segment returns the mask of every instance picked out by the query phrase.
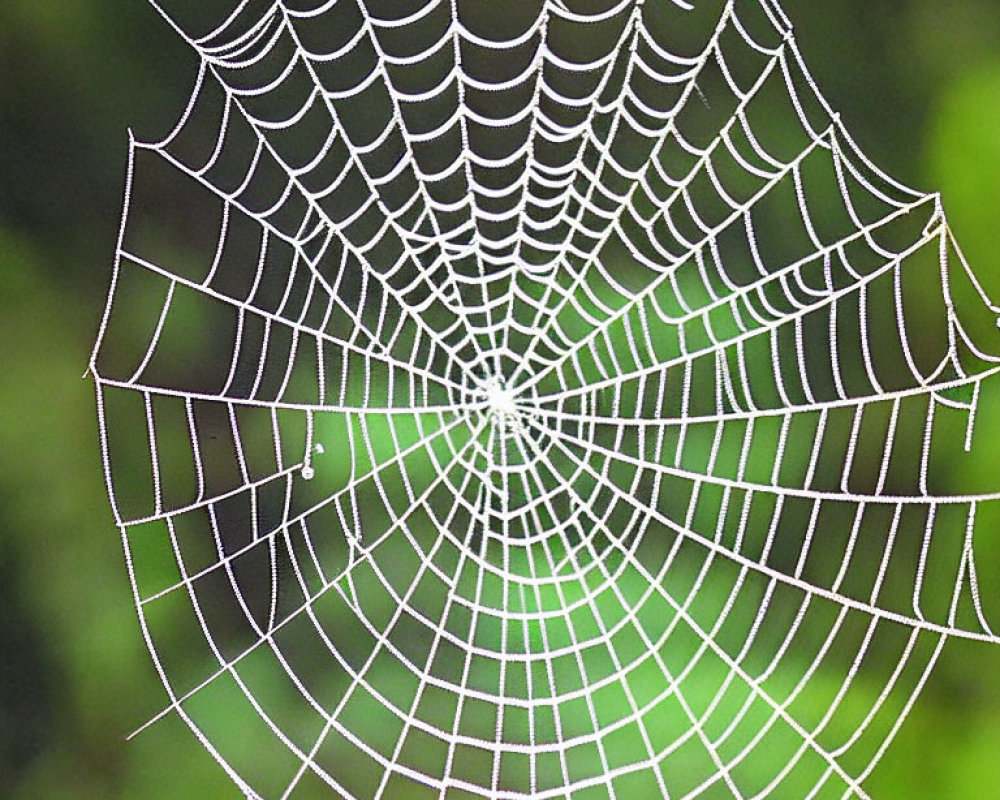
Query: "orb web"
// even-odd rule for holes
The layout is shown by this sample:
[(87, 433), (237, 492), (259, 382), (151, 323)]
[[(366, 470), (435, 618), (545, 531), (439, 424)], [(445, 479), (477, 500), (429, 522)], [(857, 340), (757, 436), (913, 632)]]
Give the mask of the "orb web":
[(774, 1), (554, 0), (503, 5), (477, 0), (245, 0), (208, 11), (160, 0), (153, 6), (196, 53), (200, 71), (178, 125), (160, 142), (131, 141), (125, 207), (110, 296), (91, 364), (109, 494), (123, 542), (143, 634), (169, 699), (161, 715), (178, 714), (246, 796), (386, 798), (866, 797), (865, 782), (915, 700), (949, 637), (995, 641), (975, 554), (989, 545), (1000, 495), (979, 410), (997, 406), (1000, 314), (960, 254), (937, 195), (910, 190), (881, 172), (860, 153), (808, 74), (785, 16)]

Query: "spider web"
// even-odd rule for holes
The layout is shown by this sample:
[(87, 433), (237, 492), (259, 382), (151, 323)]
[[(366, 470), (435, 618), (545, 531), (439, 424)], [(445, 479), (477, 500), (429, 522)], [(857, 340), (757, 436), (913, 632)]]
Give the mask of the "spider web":
[(651, 0), (488, 3), (483, 0), (246, 0), (215, 16), (163, 0), (155, 7), (195, 51), (201, 64), (190, 102), (173, 131), (160, 142), (131, 141), (125, 209), (109, 301), (92, 361), (106, 474), (146, 642), (170, 700), (162, 715), (176, 712), (248, 797), (462, 798), (857, 797), (951, 636), (997, 642), (981, 601), (975, 554), (998, 519), (999, 490), (975, 412), (1000, 400), (998, 313), (955, 246), (938, 197), (893, 182), (861, 154), (808, 75), (784, 15), (773, 0), (688, 3)]

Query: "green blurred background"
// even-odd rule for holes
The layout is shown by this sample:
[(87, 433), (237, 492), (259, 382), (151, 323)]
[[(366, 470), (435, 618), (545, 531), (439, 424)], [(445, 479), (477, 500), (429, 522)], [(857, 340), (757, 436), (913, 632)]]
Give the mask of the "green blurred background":
[[(138, 632), (120, 544), (108, 510), (97, 447), (92, 382), (82, 379), (103, 304), (117, 233), (129, 126), (147, 140), (165, 132), (183, 106), (196, 66), (187, 49), (143, 0), (4, 0), (0, 5), (0, 392), (0, 791), (3, 798), (231, 798), (238, 793), (176, 717), (167, 717), (129, 743), (125, 736), (162, 708), (164, 698)], [(785, 0), (803, 51), (821, 88), (866, 153), (894, 177), (922, 189), (942, 189), (950, 220), (971, 262), (993, 288), (1000, 283), (995, 236), (1000, 217), (1000, 1), (988, 0)], [(882, 800), (995, 800), (1000, 797), (1000, 648), (953, 642), (896, 741), (867, 785)], [(1000, 570), (999, 564), (981, 564), (982, 572)]]

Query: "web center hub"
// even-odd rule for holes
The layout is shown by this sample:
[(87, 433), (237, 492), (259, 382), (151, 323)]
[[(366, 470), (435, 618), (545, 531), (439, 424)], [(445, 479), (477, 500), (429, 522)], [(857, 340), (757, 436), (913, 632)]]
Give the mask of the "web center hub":
[(490, 378), (486, 383), (483, 390), (490, 415), (501, 420), (509, 418), (516, 418), (519, 414), (516, 392), (506, 386), (502, 378)]

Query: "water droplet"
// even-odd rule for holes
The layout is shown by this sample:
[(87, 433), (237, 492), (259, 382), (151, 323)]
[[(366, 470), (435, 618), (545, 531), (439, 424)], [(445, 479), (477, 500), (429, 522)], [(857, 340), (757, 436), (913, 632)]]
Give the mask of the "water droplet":
[(306, 465), (301, 468), (301, 475), (303, 479), (307, 481), (312, 480), (315, 475), (315, 470), (310, 466)]

